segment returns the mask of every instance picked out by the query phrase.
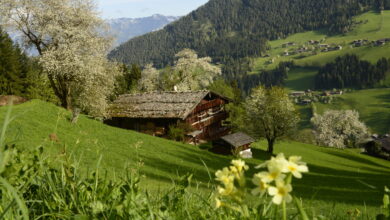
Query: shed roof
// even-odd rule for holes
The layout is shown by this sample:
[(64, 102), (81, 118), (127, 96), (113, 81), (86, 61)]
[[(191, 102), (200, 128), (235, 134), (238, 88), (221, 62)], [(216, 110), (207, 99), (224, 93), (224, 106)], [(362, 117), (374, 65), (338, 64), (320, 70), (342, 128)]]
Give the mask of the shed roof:
[(238, 132), (236, 133), (225, 136), (224, 135), (221, 139), (225, 141), (231, 145), (237, 148), (247, 144), (250, 144), (256, 141), (253, 138), (246, 134), (242, 132)]
[(191, 91), (189, 92), (157, 92), (134, 94), (127, 94), (119, 96), (112, 104), (109, 109), (109, 113), (111, 117), (143, 118), (162, 118), (185, 119), (207, 95), (218, 95), (210, 91)]
[(386, 151), (390, 152), (390, 137), (385, 137), (387, 138), (383, 138), (379, 140), (381, 143), (381, 147)]

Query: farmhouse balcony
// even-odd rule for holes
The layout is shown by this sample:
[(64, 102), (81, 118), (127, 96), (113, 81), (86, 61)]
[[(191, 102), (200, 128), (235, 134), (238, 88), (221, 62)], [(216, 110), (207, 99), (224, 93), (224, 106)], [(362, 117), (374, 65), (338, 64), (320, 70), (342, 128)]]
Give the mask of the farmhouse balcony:
[(201, 129), (217, 122), (219, 122), (226, 119), (228, 116), (229, 115), (225, 112), (221, 112), (217, 114), (216, 114), (200, 120), (190, 122), (193, 127), (199, 130), (201, 130)]
[(197, 113), (208, 110), (208, 109), (212, 109), (212, 108), (224, 105), (226, 103), (221, 99), (217, 99), (209, 101), (207, 103), (200, 105), (195, 108), (194, 113)]

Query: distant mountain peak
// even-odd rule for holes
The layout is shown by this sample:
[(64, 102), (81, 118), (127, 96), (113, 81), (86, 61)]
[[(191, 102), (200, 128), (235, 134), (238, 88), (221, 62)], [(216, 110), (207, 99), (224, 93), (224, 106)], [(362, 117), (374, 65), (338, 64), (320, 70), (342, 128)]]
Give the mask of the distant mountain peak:
[(115, 43), (115, 47), (135, 37), (143, 35), (150, 32), (156, 31), (161, 29), (168, 24), (180, 18), (179, 16), (167, 16), (159, 14), (155, 14), (150, 16), (141, 18), (125, 18), (125, 17), (114, 19), (107, 19), (106, 21), (110, 27), (110, 34), (114, 36), (116, 40)]

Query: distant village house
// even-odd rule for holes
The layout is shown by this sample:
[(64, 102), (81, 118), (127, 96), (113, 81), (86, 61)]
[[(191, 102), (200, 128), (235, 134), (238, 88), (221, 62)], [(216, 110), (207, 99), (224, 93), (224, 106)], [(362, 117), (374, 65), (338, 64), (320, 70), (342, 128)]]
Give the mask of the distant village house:
[(300, 97), (305, 95), (306, 93), (303, 91), (294, 91), (296, 92), (292, 92), (288, 95), (295, 97)]
[(285, 48), (289, 46), (293, 46), (297, 45), (293, 42), (289, 42), (282, 44), (282, 47)]

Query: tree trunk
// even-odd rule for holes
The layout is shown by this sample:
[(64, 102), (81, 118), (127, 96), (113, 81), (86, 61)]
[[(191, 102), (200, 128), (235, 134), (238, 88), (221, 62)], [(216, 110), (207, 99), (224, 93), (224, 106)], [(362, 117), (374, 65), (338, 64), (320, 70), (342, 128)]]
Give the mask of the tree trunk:
[(275, 139), (267, 139), (268, 143), (268, 150), (267, 151), (272, 154), (273, 154), (274, 146)]

